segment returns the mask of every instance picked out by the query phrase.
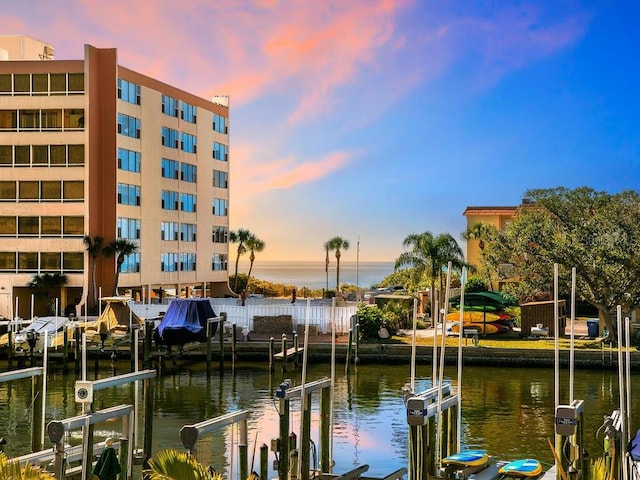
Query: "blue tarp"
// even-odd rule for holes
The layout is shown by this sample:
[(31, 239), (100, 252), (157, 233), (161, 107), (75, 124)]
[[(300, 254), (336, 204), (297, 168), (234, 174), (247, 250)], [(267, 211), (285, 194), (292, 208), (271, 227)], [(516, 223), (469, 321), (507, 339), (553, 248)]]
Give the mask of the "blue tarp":
[[(216, 316), (208, 299), (176, 299), (171, 302), (167, 311), (162, 320), (156, 329), (156, 341), (165, 345), (183, 345), (190, 342), (205, 342), (207, 339), (207, 319), (212, 318)], [(215, 333), (217, 323), (211, 325), (212, 330), (211, 335)]]

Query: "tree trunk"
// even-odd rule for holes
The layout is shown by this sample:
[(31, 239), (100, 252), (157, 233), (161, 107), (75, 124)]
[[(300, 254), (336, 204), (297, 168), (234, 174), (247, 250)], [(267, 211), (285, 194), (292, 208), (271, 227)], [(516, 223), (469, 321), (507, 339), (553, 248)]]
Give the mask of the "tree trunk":
[(608, 337), (615, 343), (617, 342), (617, 332), (613, 322), (613, 318), (615, 314), (615, 309), (611, 309), (603, 305), (597, 305), (599, 316), (599, 334), (603, 334), (600, 328), (603, 318), (606, 330), (607, 329), (608, 333)]

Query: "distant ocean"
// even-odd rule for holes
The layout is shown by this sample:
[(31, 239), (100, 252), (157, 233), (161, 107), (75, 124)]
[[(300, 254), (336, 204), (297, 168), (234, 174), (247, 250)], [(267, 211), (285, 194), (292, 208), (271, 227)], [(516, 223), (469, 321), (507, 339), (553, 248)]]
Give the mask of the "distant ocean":
[[(327, 288), (327, 275), (324, 261), (261, 261), (257, 258), (253, 265), (251, 276), (262, 280), (288, 285), (293, 285), (299, 288), (306, 287), (313, 289)], [(394, 272), (394, 262), (366, 262), (340, 261), (340, 283), (356, 285), (362, 288), (367, 289), (380, 282), (388, 275)], [(331, 290), (336, 288), (336, 263), (335, 258), (331, 256), (328, 272), (328, 288)], [(239, 273), (248, 273), (249, 263), (241, 260), (239, 266)], [(233, 274), (235, 267), (234, 263), (230, 262), (229, 274)]]

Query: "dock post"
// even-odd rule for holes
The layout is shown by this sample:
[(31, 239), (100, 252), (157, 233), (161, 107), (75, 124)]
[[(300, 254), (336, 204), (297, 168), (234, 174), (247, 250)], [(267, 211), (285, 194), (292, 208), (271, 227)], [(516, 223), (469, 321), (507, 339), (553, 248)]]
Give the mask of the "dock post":
[(13, 365), (14, 348), (13, 341), (13, 333), (11, 329), (11, 327), (9, 327), (9, 329), (7, 333), (8, 339), (7, 348), (8, 346), (8, 365), (9, 369), (11, 369)]
[(152, 432), (154, 408), (154, 380), (150, 378), (144, 380), (143, 387), (144, 385), (144, 432), (143, 447), (144, 451), (143, 454), (144, 458), (150, 458), (152, 450)]
[(41, 451), (43, 448), (42, 436), (44, 427), (42, 416), (43, 398), (43, 377), (48, 373), (44, 371), (42, 375), (37, 375), (32, 377), (32, 386), (33, 384), (32, 393), (33, 398), (32, 413), (32, 427), (31, 448), (33, 452)]
[(75, 370), (76, 377), (79, 376), (81, 369), (81, 355), (80, 351), (81, 337), (81, 328), (77, 325), (74, 331), (75, 347), (75, 352), (74, 356)]
[(310, 468), (310, 452), (311, 430), (311, 401), (312, 403), (311, 393), (305, 393), (306, 396), (303, 400), (303, 405), (304, 409), (302, 413), (302, 437), (300, 440), (299, 456), (298, 461), (301, 462), (300, 475), (300, 480), (309, 480)]
[(298, 465), (299, 461), (300, 463), (299, 452), (296, 448), (289, 451), (288, 464), (288, 468), (289, 472), (288, 476), (288, 480), (301, 480), (297, 478)]
[(66, 374), (68, 373), (68, 360), (69, 348), (68, 328), (65, 327), (63, 333), (63, 373)]
[(294, 367), (298, 368), (299, 343), (298, 336), (297, 332), (293, 332), (293, 337), (294, 355), (294, 359), (293, 361)]
[(353, 336), (353, 330), (349, 328), (348, 342), (346, 355), (346, 359), (345, 372), (347, 373), (350, 371), (351, 355)]
[[(127, 434), (121, 436), (119, 440), (119, 460), (121, 471), (120, 478), (124, 480), (129, 478), (127, 473), (128, 463), (129, 445), (130, 441)], [(109, 444), (105, 443), (105, 448)], [(128, 417), (124, 417), (123, 420), (124, 420)]]
[(219, 368), (220, 374), (224, 374), (224, 327), (227, 317), (227, 312), (221, 312), (221, 319), (219, 323), (219, 331), (220, 353)]
[(282, 334), (282, 348), (281, 350), (283, 355), (282, 372), (286, 372), (287, 370), (287, 339), (286, 334)]
[(359, 360), (359, 346), (360, 334), (359, 336), (360, 325), (358, 321), (355, 326), (355, 332), (354, 337), (355, 345), (355, 349), (354, 364), (358, 366)]
[(269, 344), (269, 370), (272, 374), (275, 370), (274, 357), (275, 351), (274, 353), (275, 347), (275, 341), (273, 337), (270, 337)]
[(137, 336), (133, 333), (137, 327), (132, 327), (130, 330), (130, 362), (131, 372), (137, 371), (137, 363), (138, 359), (136, 354), (137, 340)]
[(268, 461), (268, 447), (264, 442), (260, 448), (260, 473), (259, 475), (261, 479), (267, 479), (269, 474)]
[(241, 420), (238, 425), (239, 432), (238, 433), (238, 447), (239, 469), (239, 479), (248, 479), (248, 441), (247, 420)]
[(145, 333), (143, 345), (143, 368), (147, 369), (151, 368), (151, 353), (153, 330), (153, 323), (145, 319)]
[[(236, 324), (235, 321), (232, 325), (232, 367), (237, 359), (236, 343), (237, 345), (237, 335)], [(247, 478), (242, 476), (241, 476), (241, 478)]]
[(278, 474), (279, 480), (287, 480), (288, 472), (289, 444), (290, 413), (290, 401), (287, 399), (279, 399), (279, 431)]
[(207, 334), (206, 357), (206, 367), (207, 377), (210, 377), (211, 373), (212, 347), (212, 341), (213, 337), (212, 328), (212, 323), (207, 320)]
[(331, 399), (331, 392), (330, 388), (323, 388), (321, 392), (320, 403), (320, 424), (319, 428), (320, 432), (320, 469), (322, 473), (331, 473), (330, 456), (330, 421)]

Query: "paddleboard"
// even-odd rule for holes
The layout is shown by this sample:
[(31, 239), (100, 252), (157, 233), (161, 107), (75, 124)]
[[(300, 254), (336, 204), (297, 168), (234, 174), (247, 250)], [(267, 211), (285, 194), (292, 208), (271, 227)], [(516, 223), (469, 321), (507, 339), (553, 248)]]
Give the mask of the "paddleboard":
[(542, 466), (540, 462), (534, 459), (521, 459), (509, 463), (500, 468), (499, 473), (511, 476), (512, 477), (538, 477), (542, 472)]
[(475, 466), (479, 466), (485, 464), (488, 460), (488, 456), (485, 450), (467, 450), (449, 456), (443, 459), (441, 463), (448, 465)]

